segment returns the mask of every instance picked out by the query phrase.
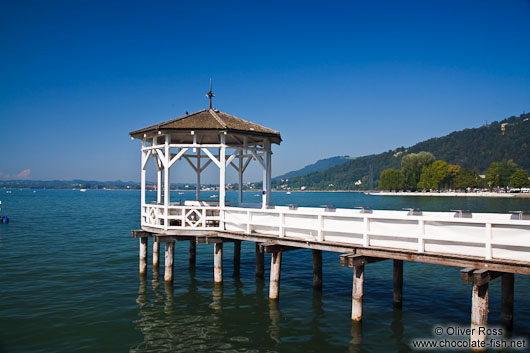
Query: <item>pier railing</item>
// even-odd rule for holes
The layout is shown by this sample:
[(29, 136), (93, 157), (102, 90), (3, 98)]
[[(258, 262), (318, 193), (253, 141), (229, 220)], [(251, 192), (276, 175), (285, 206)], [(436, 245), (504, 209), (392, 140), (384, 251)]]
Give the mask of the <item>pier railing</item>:
[(287, 237), (311, 241), (355, 244), (360, 246), (412, 250), (420, 252), (433, 252), (483, 257), (488, 260), (497, 258), (530, 262), (530, 220), (516, 219), (519, 215), (486, 213), (466, 214), (455, 212), (427, 212), (399, 211), (311, 208), (307, 207), (293, 208), (277, 206), (269, 209), (224, 208), (223, 215), (224, 230), (242, 232), (249, 234), (256, 233), (277, 236), (278, 238)]
[(486, 259), (503, 259), (530, 262), (530, 220), (522, 219), (516, 214), (475, 213), (469, 214), (458, 212), (429, 212), (344, 209), (276, 206), (265, 209), (234, 207), (220, 207), (200, 203), (199, 204), (170, 205), (166, 208), (158, 204), (145, 204), (142, 208), (142, 226), (149, 230), (159, 230), (168, 234), (172, 231), (193, 230), (208, 230), (241, 232), (248, 234), (261, 234), (281, 238), (286, 237), (326, 243), (352, 244), (361, 246), (429, 252), (482, 257)]
[(171, 205), (167, 207), (167, 212), (164, 205), (156, 204), (145, 204), (142, 208), (142, 212), (141, 223), (143, 227), (148, 227), (166, 231), (169, 230), (182, 230), (186, 229), (205, 230), (219, 230), (220, 212), (220, 207), (201, 205)]

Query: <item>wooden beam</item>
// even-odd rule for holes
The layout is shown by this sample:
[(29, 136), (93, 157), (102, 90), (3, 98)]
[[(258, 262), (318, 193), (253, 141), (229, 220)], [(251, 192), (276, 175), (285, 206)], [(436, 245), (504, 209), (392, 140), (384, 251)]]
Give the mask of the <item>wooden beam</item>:
[(461, 270), (461, 278), (463, 283), (470, 283), (472, 282), (481, 285), (488, 283), (502, 275), (502, 272), (491, 271), (486, 269), (472, 270), (469, 268)]
[(149, 232), (142, 230), (132, 230), (131, 232), (131, 236), (134, 238), (139, 238), (152, 236), (153, 234)]
[(473, 282), (473, 272), (476, 270), (473, 268), (465, 268), (460, 271), (461, 275), (461, 281), (464, 285), (465, 284)]
[(355, 254), (343, 254), (345, 255), (340, 255), (341, 259), (341, 265), (350, 267), (354, 267), (364, 265), (371, 263), (387, 260), (387, 258), (371, 257)]
[(292, 250), (299, 250), (300, 248), (286, 246), (274, 244), (264, 243), (258, 244), (260, 245), (264, 253), (273, 253), (277, 252), (282, 251), (282, 252)]
[(196, 237), (194, 236), (170, 236), (162, 235), (164, 236), (155, 235), (154, 237), (156, 241), (167, 243), (165, 242), (169, 242), (188, 241), (195, 241)]

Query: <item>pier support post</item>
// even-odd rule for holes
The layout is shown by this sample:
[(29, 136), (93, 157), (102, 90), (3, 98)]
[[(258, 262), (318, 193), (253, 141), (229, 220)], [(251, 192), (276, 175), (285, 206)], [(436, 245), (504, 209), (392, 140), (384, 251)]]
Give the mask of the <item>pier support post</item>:
[(139, 240), (139, 272), (141, 276), (145, 276), (147, 273), (147, 254), (148, 238), (146, 237), (140, 237)]
[(514, 293), (514, 273), (503, 273), (501, 280), (501, 300), (502, 304), (501, 313), (501, 319), (502, 327), (511, 332), (513, 328), (513, 315)]
[(165, 267), (164, 278), (165, 282), (172, 282), (173, 280), (173, 275), (174, 253), (174, 241), (167, 241), (165, 244)]
[(279, 300), (279, 291), (280, 279), (281, 265), (282, 251), (278, 251), (271, 254), (271, 262), (270, 277), (269, 296), (269, 300)]
[(479, 328), (485, 328), (487, 324), (489, 307), (488, 309), (488, 290), (489, 284), (487, 283), (481, 285), (476, 281), (473, 282), (472, 297), (471, 329), (471, 340), (476, 342), (479, 341), (486, 341), (486, 335), (483, 329)]
[(264, 277), (264, 254), (263, 250), (259, 244), (260, 243), (256, 243), (255, 246), (256, 246), (255, 250), (256, 254), (255, 269), (255, 274), (256, 278), (260, 278), (263, 279)]
[(194, 239), (189, 241), (189, 265), (193, 267), (196, 265), (196, 240)]
[(241, 241), (235, 239), (234, 243), (233, 262), (233, 273), (236, 278), (240, 275), (240, 265), (241, 245)]
[(153, 271), (154, 271), (158, 272), (159, 266), (159, 251), (160, 243), (158, 239), (154, 238), (153, 239)]
[(402, 303), (403, 281), (403, 260), (393, 260), (393, 303), (394, 307), (398, 308), (402, 308)]
[(359, 266), (354, 266), (353, 277), (352, 302), (352, 321), (362, 321), (362, 301), (363, 297), (364, 275), (364, 264)]
[(215, 243), (214, 244), (214, 283), (222, 283), (223, 279), (223, 246), (223, 242), (217, 242)]
[(313, 267), (313, 288), (316, 290), (322, 290), (322, 251), (313, 249), (312, 251)]

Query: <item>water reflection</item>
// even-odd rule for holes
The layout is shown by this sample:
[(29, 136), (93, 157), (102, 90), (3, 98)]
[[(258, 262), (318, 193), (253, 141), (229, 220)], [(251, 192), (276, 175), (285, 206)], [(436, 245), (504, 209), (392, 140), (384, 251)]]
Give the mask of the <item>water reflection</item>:
[(391, 324), (392, 334), (393, 340), (394, 338), (395, 346), (398, 348), (398, 352), (409, 352), (409, 346), (403, 342), (403, 337), (404, 329), (402, 319), (402, 309), (395, 307), (392, 313), (392, 320)]
[(351, 335), (352, 339), (350, 342), (349, 352), (361, 352), (361, 346), (363, 337), (362, 336), (362, 321), (352, 321), (351, 330)]
[(268, 328), (267, 332), (272, 340), (277, 343), (281, 343), (280, 328), (278, 324), (281, 318), (281, 313), (279, 309), (278, 302), (276, 301), (269, 301), (269, 312), (270, 324)]

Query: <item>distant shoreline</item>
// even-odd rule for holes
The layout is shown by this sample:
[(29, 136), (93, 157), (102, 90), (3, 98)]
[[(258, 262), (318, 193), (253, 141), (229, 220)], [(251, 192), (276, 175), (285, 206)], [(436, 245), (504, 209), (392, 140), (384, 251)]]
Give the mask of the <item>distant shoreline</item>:
[(469, 193), (461, 192), (402, 192), (366, 192), (367, 195), (380, 196), (422, 196), (439, 197), (480, 197), (503, 198), (530, 198), (530, 193), (506, 193), (484, 192), (471, 192)]

